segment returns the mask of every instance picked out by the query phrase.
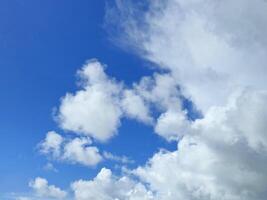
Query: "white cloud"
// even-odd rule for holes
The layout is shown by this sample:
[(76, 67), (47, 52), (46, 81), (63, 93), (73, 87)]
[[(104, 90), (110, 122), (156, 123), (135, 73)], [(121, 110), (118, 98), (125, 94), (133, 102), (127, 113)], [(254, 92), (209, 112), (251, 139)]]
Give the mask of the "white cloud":
[(136, 52), (143, 57), (157, 64), (161, 68), (170, 70), (175, 80), (182, 90), (184, 95), (192, 99), (199, 109), (206, 112), (210, 106), (217, 105), (225, 105), (229, 95), (239, 87), (252, 86), (259, 89), (266, 89), (266, 81), (267, 68), (264, 66), (267, 61), (267, 56), (266, 45), (261, 45), (266, 43), (266, 39), (267, 29), (262, 24), (267, 24), (267, 15), (265, 11), (267, 8), (266, 2), (262, 0), (252, 1), (228, 1), (223, 2), (219, 1), (201, 0), (197, 1), (173, 0), (166, 1), (151, 1), (147, 12), (143, 13), (132, 7), (125, 1), (117, 1), (117, 9), (109, 10), (109, 18), (118, 19), (116, 17), (120, 16), (119, 21), (112, 25), (119, 27), (122, 39), (126, 43), (131, 46), (138, 47)]
[(134, 161), (125, 156), (118, 156), (113, 154), (109, 152), (105, 152), (107, 151), (103, 152), (103, 156), (105, 159), (113, 161), (123, 163), (121, 164), (125, 164), (134, 163)]
[(44, 170), (49, 171), (58, 172), (58, 171), (54, 166), (53, 164), (49, 162), (49, 163), (46, 164), (43, 168)]
[(150, 115), (149, 107), (146, 103), (142, 97), (137, 94), (136, 94), (134, 90), (125, 90), (123, 94), (122, 103), (121, 101), (122, 107), (127, 116), (132, 117), (130, 118), (135, 118), (138, 120), (151, 124), (153, 121), (152, 117)]
[[(87, 166), (94, 166), (98, 164), (98, 163), (102, 161), (102, 157), (97, 147), (93, 146), (92, 147), (92, 142), (90, 138), (84, 137), (79, 138), (77, 137), (73, 139), (65, 139), (61, 136), (55, 132), (48, 132), (44, 141), (39, 145), (40, 147), (40, 152), (46, 155), (52, 155), (52, 158), (61, 161), (66, 161), (72, 163), (76, 163), (81, 164)], [(54, 141), (54, 143), (50, 140), (57, 138), (57, 142)], [(49, 167), (51, 170), (51, 166), (46, 166)]]
[(102, 160), (102, 156), (101, 156), (97, 147), (91, 146), (87, 146), (91, 144), (91, 141), (86, 138), (76, 138), (68, 142), (64, 147), (64, 154), (62, 155), (62, 159), (65, 160), (75, 163), (79, 163), (84, 165), (87, 166), (92, 166), (96, 165)]
[(53, 185), (48, 185), (48, 181), (47, 180), (43, 178), (37, 177), (37, 178), (29, 183), (29, 185), (35, 192), (38, 197), (49, 198), (60, 199), (64, 199), (67, 195), (67, 193), (59, 188)]
[(147, 191), (144, 185), (137, 183), (125, 176), (120, 178), (115, 177), (109, 169), (103, 168), (94, 179), (89, 181), (83, 180), (75, 181), (71, 186), (74, 192), (76, 200), (86, 200), (90, 199), (99, 200), (117, 200), (121, 199), (126, 200), (144, 200), (153, 199), (151, 192)]
[(53, 131), (49, 131), (46, 135), (46, 136), (45, 140), (40, 143), (42, 144), (39, 144), (40, 149), (41, 153), (46, 154), (52, 154), (53, 157), (57, 157), (59, 156), (61, 152), (60, 151), (63, 140), (63, 137), (55, 132)]
[(229, 103), (224, 107), (212, 107), (206, 115), (204, 119), (198, 120), (193, 124), (194, 131), (204, 136), (209, 142), (213, 141), (215, 145), (218, 142), (222, 143), (235, 145), (235, 144), (244, 142), (243, 146), (247, 146), (257, 152), (260, 153), (267, 151), (267, 138), (266, 134), (267, 128), (266, 120), (267, 112), (267, 91), (257, 91), (248, 89), (238, 93), (230, 98)]
[(145, 167), (140, 167), (134, 171), (142, 180), (150, 185), (150, 189), (157, 192), (159, 199), (173, 200), (178, 198), (189, 200), (193, 199), (226, 200), (262, 200), (266, 197), (267, 171), (265, 165), (267, 161), (266, 152), (267, 151), (266, 124), (264, 119), (267, 114), (266, 104), (267, 96), (267, 92), (256, 92), (248, 90), (241, 93), (232, 98), (227, 106), (223, 107), (214, 107), (210, 109), (205, 118), (195, 121), (191, 127), (190, 134), (185, 135), (180, 141), (177, 150), (172, 152), (160, 152), (154, 155)]
[(120, 91), (120, 85), (113, 80), (108, 78), (104, 72), (103, 66), (95, 60), (90, 60), (78, 73), (81, 79), (82, 89), (73, 94), (68, 93), (62, 100), (59, 110), (58, 121), (63, 129), (72, 131), (93, 137), (98, 140), (103, 141), (107, 140), (117, 132), (117, 128), (120, 124), (121, 109), (118, 105), (118, 99), (117, 97)]
[(80, 80), (80, 85), (82, 85), (82, 89), (73, 94), (68, 94), (62, 99), (58, 115), (58, 119), (60, 126), (64, 129), (73, 131), (85, 135), (89, 136), (101, 141), (106, 141), (116, 134), (122, 117), (128, 117), (153, 126), (154, 120), (151, 113), (151, 106), (162, 112), (168, 109), (181, 109), (180, 91), (177, 83), (172, 75), (167, 73), (163, 74), (156, 73), (151, 77), (143, 77), (139, 83), (134, 83), (130, 88), (126, 88), (122, 82), (121, 84), (105, 74), (103, 65), (95, 60), (90, 60), (78, 73)]
[(100, 63), (96, 60), (90, 60), (78, 73), (80, 79), (81, 90), (79, 90), (74, 94), (69, 93), (62, 99), (57, 118), (60, 125), (63, 129), (86, 135), (103, 142), (106, 141), (115, 135), (120, 124), (120, 120), (123, 116), (135, 119), (146, 124), (152, 124), (153, 119), (150, 115), (150, 112), (148, 102), (135, 91), (132, 88), (128, 89), (121, 83), (110, 77), (108, 77), (104, 71), (105, 66)]
[(161, 116), (157, 119), (157, 123), (155, 127), (155, 132), (157, 133), (163, 137), (169, 140), (177, 140), (187, 133), (190, 125), (190, 123), (186, 117), (186, 114), (183, 112), (179, 110), (178, 111), (174, 110), (168, 110), (168, 111), (160, 115)]
[(169, 73), (165, 73), (159, 74), (160, 73), (156, 73), (151, 77), (143, 77), (140, 81), (139, 83), (135, 83), (134, 85), (134, 89), (136, 93), (148, 102), (153, 105), (157, 110), (162, 111), (160, 112), (165, 111), (169, 109), (181, 109), (181, 93), (179, 89), (178, 85), (173, 76)]

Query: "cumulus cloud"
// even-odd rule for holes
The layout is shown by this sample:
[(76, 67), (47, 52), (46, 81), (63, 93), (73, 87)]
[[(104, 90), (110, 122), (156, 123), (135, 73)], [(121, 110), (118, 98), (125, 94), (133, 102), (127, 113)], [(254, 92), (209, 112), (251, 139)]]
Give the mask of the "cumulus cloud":
[(62, 160), (63, 159), (71, 162), (78, 163), (82, 164), (86, 166), (93, 166), (97, 164), (102, 160), (102, 156), (101, 156), (97, 147), (93, 146), (87, 146), (92, 143), (91, 142), (88, 138), (76, 138), (68, 142), (64, 147), (64, 152), (62, 156)]
[[(240, 200), (247, 200), (252, 199), (263, 200), (267, 194), (266, 185), (267, 170), (264, 163), (267, 163), (266, 148), (266, 124), (264, 120), (267, 113), (266, 107), (266, 103), (261, 104), (260, 102), (266, 102), (267, 93), (246, 91), (234, 97), (225, 107), (213, 107), (207, 114), (205, 118), (197, 120), (193, 123), (190, 130), (191, 134), (185, 135), (178, 144), (177, 150), (172, 152), (159, 152), (148, 162), (146, 166), (137, 168), (134, 172), (144, 181), (149, 184), (152, 190), (157, 191), (159, 199), (181, 199)], [(238, 117), (236, 115), (243, 115)]]
[[(127, 174), (121, 177), (114, 176), (110, 170), (103, 168), (94, 179), (89, 181), (81, 180), (75, 182), (71, 185), (77, 200), (90, 199), (90, 198), (103, 200), (110, 199), (136, 199), (133, 192), (138, 184), (142, 188), (142, 192), (138, 192), (138, 199), (177, 200), (175, 199), (198, 200), (206, 199), (213, 200), (264, 200), (266, 196), (267, 172), (265, 165), (267, 161), (266, 150), (267, 152), (266, 143), (267, 142), (265, 117), (267, 113), (267, 106), (265, 103), (267, 99), (267, 93), (260, 91), (256, 92), (252, 90), (244, 90), (231, 97), (225, 106), (215, 106), (209, 110), (205, 117), (197, 120), (188, 125), (186, 134), (180, 139), (176, 151), (171, 151), (161, 150), (150, 159), (145, 166), (140, 166), (133, 170), (128, 170)], [(236, 117), (242, 112), (242, 116)]]
[(76, 138), (67, 140), (57, 133), (53, 131), (47, 133), (46, 137), (43, 142), (39, 145), (40, 147), (40, 152), (46, 155), (52, 155), (52, 158), (60, 161), (64, 161), (72, 163), (76, 163), (81, 164), (87, 166), (94, 166), (98, 164), (98, 163), (102, 161), (102, 157), (97, 147), (93, 146), (92, 147), (92, 143), (91, 139), (87, 138), (88, 137)]
[(74, 192), (76, 200), (86, 200), (90, 199), (101, 200), (113, 200), (117, 199), (130, 200), (144, 200), (153, 199), (152, 193), (146, 190), (146, 187), (140, 183), (137, 183), (125, 176), (119, 178), (115, 177), (109, 169), (103, 168), (93, 180), (87, 180), (89, 181), (83, 180), (75, 181), (71, 186)]
[(63, 137), (55, 132), (56, 131), (49, 131), (46, 135), (45, 139), (39, 145), (41, 153), (46, 154), (52, 154), (53, 157), (58, 157), (60, 154), (60, 149), (63, 141)]
[(152, 108), (158, 112), (159, 116), (153, 124), (155, 132), (165, 138), (169, 140), (176, 140), (182, 137), (186, 132), (189, 125), (187, 114), (187, 111), (182, 106), (183, 103), (181, 91), (174, 77), (169, 73), (164, 73), (160, 74), (156, 73), (151, 77), (143, 77), (139, 83), (134, 83), (134, 91), (147, 102), (149, 103), (149, 107), (152, 111)]
[(152, 123), (153, 119), (150, 115), (149, 106), (147, 105), (146, 104), (145, 100), (133, 90), (125, 90), (123, 94), (123, 96), (121, 104), (124, 111), (128, 117), (133, 118), (146, 123)]
[[(171, 71), (172, 75), (183, 91), (183, 94), (192, 99), (195, 104), (205, 113), (211, 105), (224, 105), (227, 101), (228, 97), (236, 88), (241, 87), (252, 86), (259, 89), (266, 89), (265, 83), (266, 77), (266, 44), (265, 46), (267, 29), (262, 24), (267, 24), (267, 17), (266, 13), (267, 5), (265, 1), (259, 0), (252, 2), (248, 0), (242, 1), (221, 1), (199, 0), (200, 1), (171, 0), (167, 1), (149, 1), (149, 6), (146, 12), (142, 12), (134, 7), (126, 1), (117, 1), (117, 8), (109, 9), (108, 14), (110, 19), (120, 19), (116, 23), (111, 25), (118, 27), (121, 34), (121, 40), (127, 43), (127, 48), (131, 46), (140, 48), (135, 49), (139, 55), (157, 64), (162, 69), (166, 69)], [(112, 23), (112, 20), (106, 22)]]
[(181, 93), (178, 85), (174, 78), (171, 74), (167, 73), (160, 74), (156, 73), (151, 77), (144, 77), (138, 82), (134, 83), (128, 87), (112, 78), (107, 75), (104, 70), (105, 66), (96, 60), (91, 60), (80, 70), (78, 72), (82, 89), (77, 91), (75, 94), (68, 94), (62, 99), (57, 118), (60, 125), (63, 129), (73, 131), (80, 134), (88, 136), (100, 141), (107, 141), (116, 134), (122, 117), (130, 118), (149, 125), (155, 125), (155, 122), (152, 110), (155, 109), (161, 112), (171, 109), (177, 111), (176, 115), (181, 115), (182, 118), (184, 114), (181, 107)]
[(186, 114), (179, 110), (178, 112), (174, 110), (168, 110), (160, 115), (157, 121), (155, 128), (155, 132), (162, 136), (163, 137), (169, 140), (177, 140), (179, 139), (188, 132), (190, 125), (190, 123), (186, 117)]
[(120, 84), (111, 79), (108, 78), (104, 72), (104, 68), (97, 60), (91, 60), (78, 72), (81, 82), (82, 88), (74, 94), (68, 93), (62, 100), (59, 110), (58, 119), (60, 126), (64, 129), (90, 136), (101, 141), (107, 140), (115, 134), (120, 123), (121, 110), (118, 104), (118, 95), (120, 92)]
[(38, 197), (47, 198), (60, 199), (64, 199), (67, 195), (67, 193), (59, 188), (53, 185), (49, 185), (47, 180), (43, 178), (37, 177), (37, 178), (29, 183), (29, 185), (35, 192)]
[(69, 93), (64, 97), (62, 99), (57, 118), (60, 125), (63, 129), (89, 136), (100, 141), (106, 141), (115, 135), (120, 124), (120, 119), (123, 117), (128, 117), (150, 125), (153, 121), (153, 119), (150, 115), (149, 107), (147, 102), (131, 88), (127, 88), (124, 84), (117, 81), (105, 73), (105, 66), (96, 60), (91, 60), (85, 64), (82, 69), (77, 72), (80, 79), (81, 90), (79, 90), (74, 94)]

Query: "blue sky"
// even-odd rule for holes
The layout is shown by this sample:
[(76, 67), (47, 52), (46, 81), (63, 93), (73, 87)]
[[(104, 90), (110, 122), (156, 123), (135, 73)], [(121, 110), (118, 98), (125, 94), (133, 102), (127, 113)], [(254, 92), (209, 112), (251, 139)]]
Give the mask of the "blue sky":
[(267, 28), (267, 3), (263, 0), (254, 1), (246, 0), (226, 1), (194, 0), (139, 1), (129, 0), (56, 0), (1, 0), (0, 5), (0, 153), (0, 200), (116, 200), (178, 200), (265, 200), (267, 193), (266, 187), (267, 183), (266, 153), (267, 149), (267, 89), (266, 84), (267, 76)]
[[(52, 109), (58, 106), (60, 97), (64, 96), (67, 91), (72, 91), (76, 90), (75, 73), (88, 59), (97, 58), (107, 65), (107, 73), (119, 80), (123, 80), (127, 83), (139, 80), (141, 76), (151, 74), (150, 64), (130, 53), (115, 47), (109, 40), (103, 26), (105, 1), (81, 1), (77, 2), (71, 1), (19, 1), (0, 1), (0, 12), (2, 16), (0, 20), (1, 31), (0, 38), (1, 43), (0, 50), (0, 87), (2, 99), (0, 97), (1, 112), (0, 116), (2, 137), (0, 147), (1, 156), (0, 175), (0, 193), (17, 192), (24, 192), (28, 190), (28, 182), (31, 177), (44, 175), (60, 186), (67, 186), (70, 181), (84, 177), (92, 177), (101, 166), (90, 168), (63, 164), (59, 162), (55, 162), (55, 167), (59, 169), (58, 173), (48, 172), (42, 169), (47, 162), (46, 157), (39, 154), (36, 146), (44, 137), (47, 131), (59, 129), (52, 116)], [(104, 150), (113, 152), (119, 155), (126, 155), (135, 160), (137, 164), (142, 163), (160, 147), (169, 147), (168, 143), (152, 133), (153, 129), (126, 119), (119, 131), (124, 133), (101, 146)], [(143, 149), (137, 153), (136, 148)], [(102, 163), (105, 165), (110, 163)]]

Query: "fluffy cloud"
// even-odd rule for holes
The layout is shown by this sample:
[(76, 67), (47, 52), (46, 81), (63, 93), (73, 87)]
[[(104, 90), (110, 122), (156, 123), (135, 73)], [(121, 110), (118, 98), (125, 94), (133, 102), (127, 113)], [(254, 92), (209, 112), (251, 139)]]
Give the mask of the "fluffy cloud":
[(183, 101), (181, 92), (179, 87), (173, 76), (169, 73), (164, 73), (160, 74), (156, 73), (151, 77), (143, 77), (139, 83), (135, 83), (133, 89), (140, 98), (142, 97), (145, 101), (149, 103), (149, 108), (152, 108), (161, 114), (159, 116), (154, 124), (154, 129), (156, 133), (169, 140), (176, 140), (182, 137), (186, 132), (189, 125), (187, 118), (187, 111), (182, 107)]
[[(266, 196), (267, 172), (265, 165), (267, 161), (266, 151), (267, 151), (266, 125), (265, 121), (267, 113), (267, 106), (265, 103), (267, 99), (267, 93), (261, 91), (245, 90), (239, 92), (230, 98), (226, 106), (221, 107), (215, 106), (210, 109), (204, 118), (189, 123), (187, 129), (187, 134), (180, 138), (178, 145), (177, 150), (173, 151), (162, 150), (154, 155), (145, 165), (128, 172), (130, 174), (120, 177), (116, 177), (107, 169), (102, 169), (95, 179), (88, 181), (81, 180), (73, 183), (72, 186), (77, 200), (81, 200), (90, 198), (103, 200), (110, 199), (135, 199), (135, 195), (132, 192), (138, 184), (142, 189), (142, 192), (138, 192), (138, 198), (143, 199), (155, 199), (174, 200), (178, 199), (195, 200), (249, 200), (253, 199), (258, 200), (264, 200)], [(236, 118), (241, 112), (242, 116)]]
[(73, 131), (91, 137), (100, 141), (106, 141), (116, 134), (122, 117), (126, 117), (134, 119), (145, 124), (154, 125), (154, 120), (152, 116), (152, 112), (153, 108), (161, 112), (166, 111), (169, 109), (176, 111), (176, 115), (181, 115), (180, 118), (184, 117), (184, 113), (181, 108), (181, 93), (177, 83), (172, 75), (168, 73), (161, 74), (156, 73), (151, 77), (144, 77), (138, 82), (129, 87), (127, 87), (123, 84), (108, 76), (104, 71), (105, 66), (100, 63), (96, 60), (90, 60), (78, 73), (82, 89), (73, 94), (68, 94), (62, 99), (57, 118), (60, 125), (63, 129)]
[(153, 120), (151, 116), (150, 117), (149, 108), (146, 104), (143, 98), (139, 95), (133, 90), (125, 90), (123, 94), (123, 96), (121, 104), (123, 109), (127, 116), (138, 120), (144, 122), (148, 123), (152, 123)]
[(86, 166), (93, 166), (97, 164), (102, 160), (102, 156), (101, 156), (97, 147), (91, 146), (86, 146), (92, 142), (86, 138), (76, 138), (71, 141), (67, 143), (64, 147), (64, 152), (62, 156), (63, 159), (71, 162), (78, 163), (82, 164)]
[[(154, 155), (145, 167), (140, 167), (133, 172), (142, 180), (150, 185), (150, 189), (157, 192), (158, 198), (167, 200), (184, 199), (236, 200), (247, 200), (252, 199), (259, 200), (263, 200), (267, 194), (266, 185), (267, 171), (264, 163), (267, 163), (266, 150), (266, 123), (264, 122), (267, 112), (266, 107), (267, 93), (263, 92), (245, 91), (233, 97), (225, 107), (213, 107), (207, 114), (205, 118), (195, 121), (191, 127), (190, 133), (182, 138), (178, 144), (177, 150), (172, 152), (160, 152)], [(242, 114), (239, 118), (235, 116)]]
[(53, 131), (52, 132), (48, 132), (44, 141), (39, 145), (40, 149), (40, 152), (47, 155), (52, 155), (52, 158), (57, 160), (70, 162), (71, 163), (78, 163), (87, 166), (94, 166), (98, 164), (98, 163), (102, 161), (102, 157), (99, 152), (98, 148), (94, 146), (92, 146), (92, 141), (88, 138), (76, 138), (68, 140), (64, 139), (62, 136), (57, 133)]
[(86, 200), (90, 199), (101, 200), (113, 200), (117, 199), (130, 200), (146, 200), (153, 199), (152, 193), (146, 190), (145, 186), (140, 183), (137, 183), (125, 176), (120, 178), (115, 177), (109, 169), (103, 168), (93, 180), (85, 181), (87, 180), (80, 180), (72, 183), (72, 188), (74, 192), (76, 200)]
[(155, 127), (155, 132), (162, 136), (163, 137), (169, 140), (177, 140), (187, 133), (190, 125), (190, 123), (186, 117), (186, 114), (180, 111), (170, 110), (168, 110), (168, 111), (160, 115), (161, 116), (157, 119), (157, 123)]
[(117, 1), (117, 8), (108, 10), (109, 19), (120, 19), (112, 26), (119, 27), (122, 39), (127, 46), (139, 47), (135, 49), (139, 55), (157, 64), (161, 68), (170, 70), (173, 76), (185, 95), (189, 98), (205, 113), (211, 105), (225, 105), (230, 94), (240, 87), (252, 86), (259, 89), (266, 89), (266, 72), (267, 52), (265, 47), (267, 30), (262, 24), (267, 24), (267, 15), (265, 11), (267, 8), (267, 3), (263, 0), (252, 1), (247, 0), (243, 1), (220, 1), (200, 0), (196, 1), (174, 0), (166, 1), (150, 1), (145, 13), (140, 12), (141, 9), (136, 9), (128, 3), (130, 1)]
[(59, 188), (53, 185), (48, 185), (48, 181), (47, 180), (43, 178), (37, 177), (37, 178), (29, 183), (29, 185), (36, 193), (36, 194), (38, 197), (58, 199), (64, 199), (67, 195), (67, 193)]
[(98, 140), (103, 141), (107, 140), (115, 134), (120, 123), (121, 110), (118, 104), (118, 95), (120, 92), (120, 85), (113, 80), (108, 78), (104, 72), (103, 66), (95, 60), (91, 60), (78, 72), (81, 82), (82, 88), (74, 94), (68, 94), (63, 98), (59, 109), (58, 120), (63, 129), (72, 131), (93, 137)]
[(60, 149), (63, 141), (63, 137), (55, 132), (53, 131), (49, 131), (46, 135), (46, 137), (43, 142), (39, 144), (40, 149), (41, 153), (46, 154), (52, 154), (53, 157), (58, 157), (60, 154)]
[[(134, 161), (125, 156), (118, 156), (106, 151), (100, 153), (99, 149), (95, 146), (93, 146), (91, 138), (85, 137), (77, 137), (72, 139), (68, 139), (64, 138), (60, 135), (53, 131), (49, 131), (46, 135), (45, 139), (39, 145), (39, 149), (41, 153), (45, 155), (50, 156), (55, 160), (62, 161), (74, 164), (79, 164), (90, 167), (95, 166), (99, 163), (104, 160), (108, 160), (120, 163), (126, 164), (133, 163)], [(52, 163), (47, 163), (44, 167), (45, 170), (51, 170), (57, 172)]]
[(133, 88), (139, 96), (140, 96), (155, 107), (158, 111), (162, 112), (167, 110), (168, 109), (172, 109), (181, 110), (181, 93), (178, 85), (173, 76), (169, 73), (165, 73), (159, 74), (160, 73), (156, 73), (151, 77), (143, 77), (140, 81), (139, 83), (135, 83)]

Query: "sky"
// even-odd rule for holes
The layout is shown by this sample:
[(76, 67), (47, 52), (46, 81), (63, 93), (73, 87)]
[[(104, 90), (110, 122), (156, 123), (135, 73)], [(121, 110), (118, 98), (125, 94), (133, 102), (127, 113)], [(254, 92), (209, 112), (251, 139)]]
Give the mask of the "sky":
[(267, 194), (267, 153), (267, 86), (267, 38), (267, 3), (263, 0), (224, 0), (153, 0), (138, 1), (124, 0), (100, 0), (82, 1), (64, 0), (52, 1), (30, 0), (26, 1), (10, 0), (1, 0), (0, 5), (0, 134), (0, 200), (54, 200), (58, 199), (75, 200), (178, 200), (264, 200)]

